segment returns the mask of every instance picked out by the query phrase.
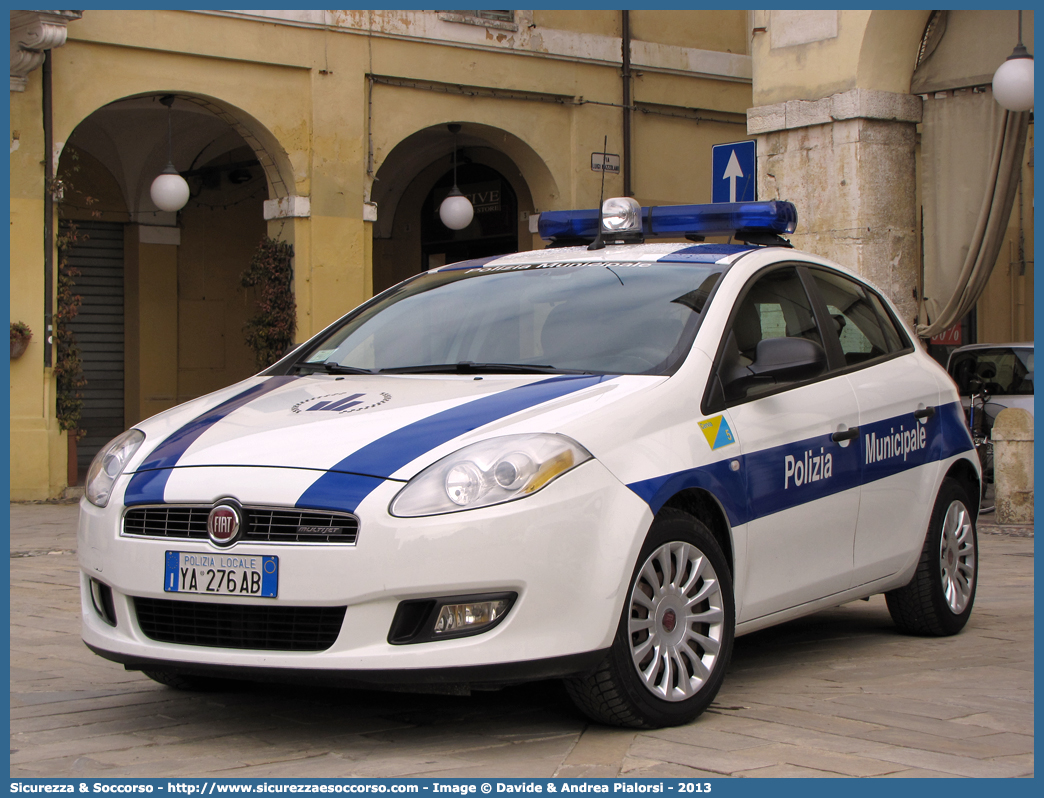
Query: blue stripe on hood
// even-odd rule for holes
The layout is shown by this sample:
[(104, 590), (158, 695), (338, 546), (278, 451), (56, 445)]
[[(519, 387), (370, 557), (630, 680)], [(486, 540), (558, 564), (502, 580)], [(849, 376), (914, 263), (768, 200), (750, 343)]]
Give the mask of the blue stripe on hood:
[(379, 484), (361, 480), (345, 480), (345, 473), (386, 477), (427, 452), (446, 442), (499, 419), (534, 406), (612, 379), (611, 375), (567, 375), (528, 384), (476, 399), (405, 426), (363, 447), (335, 465), (303, 493), (296, 507), (354, 512), (359, 503)]
[(297, 379), (292, 376), (275, 376), (242, 392), (209, 410), (176, 431), (160, 444), (136, 470), (125, 493), (124, 504), (163, 503), (165, 485), (172, 469), (192, 443), (218, 422), (236, 410), (261, 396)]

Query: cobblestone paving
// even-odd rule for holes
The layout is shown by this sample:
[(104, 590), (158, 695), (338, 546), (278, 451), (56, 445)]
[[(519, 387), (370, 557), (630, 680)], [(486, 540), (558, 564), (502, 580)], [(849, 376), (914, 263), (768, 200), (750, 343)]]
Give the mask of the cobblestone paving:
[(896, 634), (880, 596), (738, 639), (724, 688), (709, 711), (688, 727), (638, 733), (591, 725), (574, 710), (559, 683), (544, 682), (466, 697), (250, 685), (234, 691), (190, 694), (167, 689), (90, 653), (80, 640), (74, 504), (19, 504), (11, 506), (11, 777), (568, 777), (787, 777), (1009, 777), (1033, 775), (1033, 535), (980, 533), (981, 579), (972, 620), (961, 636), (926, 640)]

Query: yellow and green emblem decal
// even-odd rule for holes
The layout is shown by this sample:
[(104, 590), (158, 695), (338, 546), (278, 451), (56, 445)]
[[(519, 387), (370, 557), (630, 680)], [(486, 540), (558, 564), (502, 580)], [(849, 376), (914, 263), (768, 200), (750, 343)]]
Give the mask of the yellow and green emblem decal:
[(705, 436), (712, 450), (729, 445), (735, 442), (733, 434), (724, 416), (720, 415), (699, 422), (699, 425)]

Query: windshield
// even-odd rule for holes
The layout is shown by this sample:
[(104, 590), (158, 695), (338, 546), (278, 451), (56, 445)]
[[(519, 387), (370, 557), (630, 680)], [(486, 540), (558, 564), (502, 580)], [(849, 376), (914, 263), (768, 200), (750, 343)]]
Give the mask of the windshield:
[(641, 374), (667, 374), (688, 351), (706, 303), (723, 267), (706, 264), (601, 262), (482, 267), (428, 273), (394, 288), (375, 303), (349, 315), (336, 331), (306, 348), (292, 369), (299, 371), (422, 373), (455, 372), (567, 372)]

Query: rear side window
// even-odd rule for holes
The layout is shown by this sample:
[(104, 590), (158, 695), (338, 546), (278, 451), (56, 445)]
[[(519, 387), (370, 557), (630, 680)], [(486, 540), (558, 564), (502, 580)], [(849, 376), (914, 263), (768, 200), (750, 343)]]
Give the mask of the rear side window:
[(969, 395), (983, 388), (993, 395), (1033, 395), (1033, 350), (1022, 348), (996, 347), (998, 348), (960, 351), (954, 353), (948, 368), (962, 395)]
[(846, 366), (857, 366), (903, 350), (908, 346), (879, 297), (866, 290), (859, 284), (841, 275), (812, 268), (810, 273), (826, 305), (840, 342)]

